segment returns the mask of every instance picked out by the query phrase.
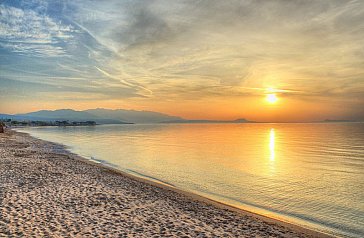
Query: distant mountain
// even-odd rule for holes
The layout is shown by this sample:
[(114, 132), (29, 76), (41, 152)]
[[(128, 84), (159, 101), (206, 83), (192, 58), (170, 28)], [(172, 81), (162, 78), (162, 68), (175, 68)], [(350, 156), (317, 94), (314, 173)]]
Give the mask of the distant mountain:
[(21, 121), (24, 120), (37, 120), (42, 121), (47, 119), (45, 118), (41, 118), (26, 116), (17, 115), (5, 114), (0, 114), (0, 119), (4, 120), (6, 119), (17, 120)]
[(157, 112), (147, 111), (126, 110), (122, 109), (118, 109), (114, 110), (98, 108), (99, 109), (91, 109), (82, 111), (78, 111), (70, 109), (50, 110), (44, 110), (33, 112), (28, 113), (11, 115), (7, 114), (0, 114), (0, 119), (25, 120), (53, 121), (61, 121), (65, 120), (74, 121), (94, 121), (99, 124), (114, 124), (137, 123), (158, 123), (169, 120), (184, 120), (183, 118), (169, 115)]
[(14, 115), (6, 114), (0, 114), (0, 119), (12, 119), (10, 118), (15, 116)]
[(55, 111), (49, 110), (44, 110), (22, 114), (17, 114), (17, 116), (35, 117), (40, 118), (46, 118), (56, 120), (66, 119), (73, 120), (79, 120), (99, 118), (92, 115), (91, 114), (81, 111), (77, 111), (70, 109), (61, 109), (59, 110), (53, 110)]
[(230, 122), (234, 123), (251, 123), (255, 121), (249, 121), (243, 118), (239, 118), (241, 119), (237, 119), (233, 121)]
[(358, 121), (350, 120), (339, 120), (331, 119), (327, 119), (321, 122), (327, 123), (331, 123), (342, 122), (356, 122)]
[(190, 124), (197, 123), (254, 123), (253, 121), (249, 121), (245, 119), (237, 119), (235, 120), (179, 120), (165, 121), (162, 123), (192, 123)]
[(77, 111), (70, 109), (62, 109), (58, 110), (53, 111), (49, 110), (44, 110), (33, 112), (23, 114), (19, 114), (13, 115), (14, 120), (29, 120), (50, 121), (61, 121), (65, 120), (74, 121), (94, 121), (99, 124), (127, 124), (128, 122), (111, 118), (100, 117), (83, 111)]
[(169, 115), (157, 112), (149, 111), (142, 111), (130, 110), (120, 109), (112, 110), (99, 108), (97, 109), (91, 109), (83, 111), (86, 112), (95, 116), (108, 118), (126, 121), (128, 122), (139, 123), (158, 123), (171, 120), (184, 120), (183, 118)]
[(179, 117), (151, 111), (142, 111), (119, 109), (114, 110), (108, 109), (98, 108), (96, 109), (91, 109), (82, 111), (78, 111), (70, 109), (50, 110), (44, 110), (28, 113), (11, 115), (5, 114), (0, 114), (0, 119), (24, 120), (43, 121), (94, 121), (98, 124), (115, 124), (138, 123), (253, 123), (245, 119), (240, 119), (228, 121), (220, 120), (187, 120)]

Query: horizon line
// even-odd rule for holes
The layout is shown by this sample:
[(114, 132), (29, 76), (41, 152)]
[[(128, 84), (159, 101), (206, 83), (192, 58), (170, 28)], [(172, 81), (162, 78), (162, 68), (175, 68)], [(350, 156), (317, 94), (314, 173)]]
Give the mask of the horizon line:
[(92, 108), (81, 110), (74, 109), (70, 108), (52, 109), (43, 109), (22, 113), (8, 114), (10, 113), (0, 113), (0, 115), (4, 115), (15, 116), (43, 111), (56, 112), (54, 111), (68, 110), (76, 112), (82, 112), (90, 110), (95, 110), (100, 109), (113, 111), (122, 110), (130, 111), (145, 112), (150, 112), (159, 113), (174, 117), (179, 117), (180, 119), (161, 122), (162, 123), (174, 123), (193, 124), (196, 120), (195, 125), (199, 121), (207, 123), (209, 122), (213, 124), (214, 123), (234, 123), (239, 124), (238, 120), (244, 120), (247, 122), (240, 122), (241, 124), (246, 123), (326, 123), (337, 123), (354, 122), (352, 123), (359, 122), (364, 122), (364, 119), (359, 119), (355, 120), (349, 119), (334, 119), (328, 118), (321, 120), (299, 121), (262, 121), (250, 120), (244, 117), (237, 118), (231, 119), (213, 119), (199, 118), (189, 119), (179, 116), (157, 111), (145, 110), (128, 109), (120, 108), (114, 109), (99, 107), (95, 107), (97, 108)]

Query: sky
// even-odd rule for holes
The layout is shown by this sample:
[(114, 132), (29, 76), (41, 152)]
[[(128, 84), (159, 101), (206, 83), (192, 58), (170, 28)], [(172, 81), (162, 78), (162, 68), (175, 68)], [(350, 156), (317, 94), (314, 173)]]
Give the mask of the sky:
[[(326, 0), (243, 0), (239, 1), (203, 0), (155, 0), (94, 0), (51, 0), (0, 0), (0, 113), (23, 113), (37, 110), (69, 108), (80, 110), (92, 108), (129, 109), (157, 111), (190, 119), (230, 119), (243, 118), (260, 121), (307, 121), (329, 119), (344, 119), (359, 120), (364, 119), (364, 1)], [(278, 100), (273, 103), (266, 100), (268, 94), (273, 94)]]

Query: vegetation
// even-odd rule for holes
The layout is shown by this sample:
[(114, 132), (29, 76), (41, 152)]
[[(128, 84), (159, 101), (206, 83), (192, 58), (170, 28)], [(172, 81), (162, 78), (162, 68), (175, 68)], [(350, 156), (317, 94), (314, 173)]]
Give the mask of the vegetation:
[(0, 133), (4, 133), (4, 129), (5, 125), (1, 120), (0, 122)]
[(0, 125), (2, 125), (2, 124), (7, 127), (11, 127), (28, 126), (95, 126), (97, 122), (93, 121), (71, 121), (67, 120), (61, 121), (39, 121), (23, 120), (21, 121), (9, 119), (0, 119)]

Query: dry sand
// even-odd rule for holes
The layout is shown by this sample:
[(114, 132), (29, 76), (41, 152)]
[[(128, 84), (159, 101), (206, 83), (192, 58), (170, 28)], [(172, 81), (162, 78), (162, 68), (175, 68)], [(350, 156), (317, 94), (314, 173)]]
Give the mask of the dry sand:
[(33, 138), (29, 135), (8, 130), (5, 134), (0, 134), (0, 237), (325, 237), (325, 235), (243, 211), (235, 211), (226, 206), (186, 193), (131, 177), (107, 168), (86, 162), (78, 157), (64, 150), (62, 146)]

